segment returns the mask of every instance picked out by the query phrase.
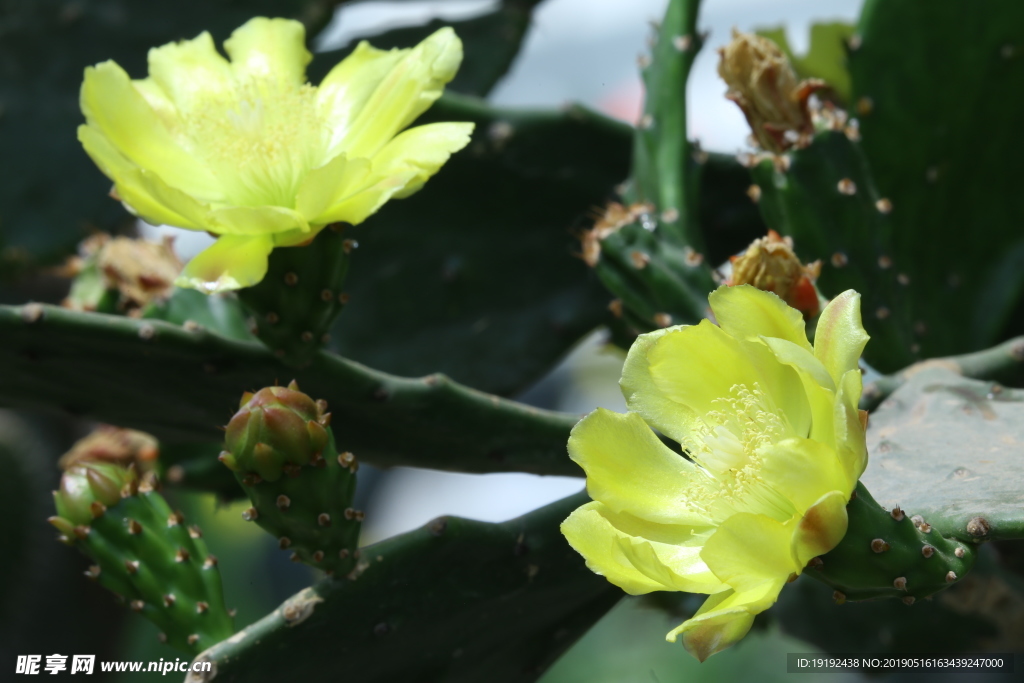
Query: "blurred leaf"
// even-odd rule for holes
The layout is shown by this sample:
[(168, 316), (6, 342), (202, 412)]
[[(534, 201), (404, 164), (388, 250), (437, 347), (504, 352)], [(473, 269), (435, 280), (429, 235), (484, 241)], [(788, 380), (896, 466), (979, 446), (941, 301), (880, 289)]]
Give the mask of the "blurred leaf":
[(504, 395), (515, 393), (536, 380), (579, 339), (605, 320), (608, 295), (576, 254), (580, 248), (572, 233), (627, 175), (630, 150), (630, 128), (577, 106), (560, 112), (491, 109), (473, 98), (445, 95), (420, 121), (474, 121), (477, 127), (469, 147), (454, 156), (423, 190), (410, 198), (388, 203), (379, 213), (345, 234), (358, 239), (345, 289), (352, 297), (333, 327), (331, 346), (341, 355), (391, 373), (413, 376), (439, 371), (481, 390)]
[(979, 651), (986, 640), (998, 633), (994, 622), (980, 614), (966, 614), (949, 606), (965, 599), (976, 589), (969, 584), (981, 581), (987, 583), (992, 577), (977, 577), (978, 568), (961, 582), (930, 599), (917, 601), (910, 607), (895, 599), (887, 599), (853, 602), (835, 605), (832, 587), (805, 577), (784, 588), (776, 605), (768, 613), (787, 634), (803, 639), (828, 653), (856, 653), (866, 655), (922, 653), (958, 653)]
[[(890, 269), (903, 274), (906, 315), (916, 328), (920, 357), (944, 356), (984, 348), (1024, 330), (1021, 266), (1024, 249), (1024, 194), (1019, 191), (1019, 161), (1024, 153), (1020, 124), (1024, 111), (1024, 3), (992, 3), (982, 12), (969, 0), (925, 4), (911, 0), (867, 0), (857, 29), (859, 45), (849, 56), (852, 83), (852, 109), (859, 112), (861, 139), (879, 194), (892, 202)], [(887, 373), (909, 362), (906, 357), (876, 364)], [(879, 276), (873, 263), (858, 264), (870, 276)]]
[(752, 184), (751, 171), (738, 162), (733, 155), (710, 153), (703, 166), (700, 177), (699, 206), (699, 221), (707, 248), (706, 258), (713, 267), (725, 262), (729, 257), (746, 249), (750, 242), (765, 235), (767, 230), (757, 205), (746, 193)]
[[(815, 648), (792, 637), (773, 632), (752, 631), (737, 644), (701, 663), (679, 644), (665, 642), (665, 634), (691, 615), (705, 599), (705, 595), (695, 595), (654, 593), (643, 597), (625, 597), (540, 679), (540, 683), (716, 683), (723, 681), (777, 683), (793, 680), (793, 676), (786, 673), (784, 652), (815, 652)], [(683, 610), (667, 610), (657, 604), (663, 597), (682, 598)], [(853, 674), (840, 674), (830, 681), (837, 683), (858, 680)], [(814, 681), (819, 679), (802, 677), (801, 680)]]
[(284, 680), (321, 681), (354, 680), (367, 683), (398, 681), (443, 681), (447, 683), (526, 682), (535, 680), (559, 655), (621, 598), (621, 591), (587, 569), (581, 557), (565, 542), (557, 526), (573, 508), (590, 499), (582, 492), (499, 525), (452, 517), (442, 517), (421, 528), (361, 549), (364, 569), (356, 579), (325, 580), (294, 596), (267, 617), (199, 656), (214, 661), (218, 680), (255, 682)]
[(246, 316), (237, 299), (233, 294), (216, 295), (206, 295), (194, 289), (175, 288), (171, 296), (165, 301), (150, 305), (143, 313), (143, 318), (163, 320), (181, 326), (187, 323), (196, 324), (229, 338), (241, 341), (256, 341), (255, 337), (246, 326)]

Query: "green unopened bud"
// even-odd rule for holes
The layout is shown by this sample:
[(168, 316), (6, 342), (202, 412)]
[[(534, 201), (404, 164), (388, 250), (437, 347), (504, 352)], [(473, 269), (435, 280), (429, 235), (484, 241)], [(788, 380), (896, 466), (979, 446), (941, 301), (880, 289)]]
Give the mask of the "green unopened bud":
[(59, 490), (54, 492), (54, 501), (58, 515), (72, 525), (89, 525), (95, 515), (96, 503), (106, 508), (115, 505), (121, 498), (121, 494), (125, 487), (131, 487), (137, 483), (137, 477), (134, 469), (110, 463), (83, 461), (71, 467), (63, 474)]
[(253, 473), (265, 480), (277, 481), (287, 469), (307, 465), (316, 458), (327, 445), (328, 437), (325, 427), (329, 424), (329, 414), (324, 412), (324, 403), (315, 401), (299, 390), (293, 381), (288, 387), (267, 387), (253, 394), (246, 394), (239, 410), (233, 417), (226, 428), (225, 451), (220, 458), (231, 470), (242, 473)]

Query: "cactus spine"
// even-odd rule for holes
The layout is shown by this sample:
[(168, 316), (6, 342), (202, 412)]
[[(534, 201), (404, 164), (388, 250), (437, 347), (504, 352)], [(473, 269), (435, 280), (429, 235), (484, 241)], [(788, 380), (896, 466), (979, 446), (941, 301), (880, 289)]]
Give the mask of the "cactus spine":
[(61, 540), (78, 548), (95, 561), (86, 575), (121, 596), (130, 607), (158, 625), (167, 643), (193, 655), (233, 634), (233, 618), (225, 607), (216, 557), (209, 554), (198, 527), (186, 526), (181, 513), (173, 511), (162, 496), (154, 490), (154, 479), (148, 475), (140, 480), (133, 467), (84, 460), (72, 466), (63, 475), (59, 491), (54, 492), (57, 515), (48, 520), (62, 533)]
[(350, 452), (338, 453), (330, 427), (330, 416), (323, 401), (316, 402), (300, 391), (294, 381), (287, 387), (267, 387), (253, 394), (243, 394), (239, 410), (228, 424), (224, 451), (219, 458), (235, 475), (254, 505), (243, 514), (246, 520), (253, 521), (278, 538), (281, 549), (292, 550), (292, 560), (304, 562), (333, 575), (347, 575), (355, 569), (358, 557), (357, 546), (363, 512), (352, 508), (358, 463)]

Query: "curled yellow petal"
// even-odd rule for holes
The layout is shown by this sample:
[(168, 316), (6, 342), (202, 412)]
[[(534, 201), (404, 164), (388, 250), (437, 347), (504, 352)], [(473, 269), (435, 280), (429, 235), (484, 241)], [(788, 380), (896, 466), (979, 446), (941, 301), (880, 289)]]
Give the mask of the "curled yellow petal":
[(190, 261), (175, 284), (179, 286), (193, 288), (208, 294), (232, 290), (254, 285), (265, 276), (268, 266), (268, 257), (273, 247), (273, 241), (267, 236), (225, 235)]
[(810, 351), (812, 347), (807, 339), (803, 315), (797, 310), (789, 306), (775, 294), (749, 285), (739, 285), (717, 289), (709, 295), (709, 303), (718, 323), (728, 334), (739, 339), (755, 340), (763, 336), (786, 340)]
[(630, 594), (642, 594), (657, 590), (675, 590), (710, 593), (728, 589), (708, 568), (700, 556), (701, 545), (708, 531), (687, 526), (654, 524), (627, 514), (616, 513), (600, 503), (596, 502), (579, 507), (562, 525), (561, 530), (572, 546), (586, 558), (587, 566)]
[(829, 371), (834, 381), (838, 384), (846, 373), (857, 368), (863, 350), (869, 339), (861, 321), (861, 295), (853, 290), (848, 290), (832, 300), (822, 312), (818, 321), (815, 333), (814, 353)]
[(708, 525), (710, 519), (703, 511), (691, 509), (681, 494), (692, 481), (714, 487), (714, 479), (701, 479), (695, 465), (666, 447), (636, 413), (629, 413), (624, 415), (598, 408), (574, 427), (568, 445), (569, 456), (586, 471), (588, 491), (592, 498), (617, 512), (624, 511), (651, 522), (688, 525)]
[(665, 638), (670, 642), (675, 642), (681, 634), (684, 647), (701, 662), (739, 641), (747, 634), (756, 615), (770, 607), (777, 599), (786, 580), (779, 579), (758, 584), (743, 592), (731, 590), (710, 596), (694, 616), (669, 633)]
[(451, 28), (441, 28), (402, 56), (383, 77), (353, 119), (345, 137), (336, 151), (346, 153), (353, 157), (373, 156), (400, 131), (411, 123), (439, 97), (445, 85), (454, 77), (462, 61), (462, 44)]
[(133, 86), (127, 74), (115, 62), (109, 61), (86, 69), (80, 98), (81, 106), (89, 127), (107, 140), (108, 144), (136, 166), (148, 169), (183, 191), (200, 193), (217, 191), (217, 181), (205, 166), (180, 145), (139, 91)]
[(723, 522), (710, 536), (701, 552), (701, 557), (716, 576), (740, 593), (777, 577), (786, 577), (798, 570), (791, 552), (792, 529), (784, 523), (765, 515), (746, 513), (737, 513)]
[(237, 76), (245, 78), (279, 79), (300, 86), (305, 80), (305, 68), (312, 59), (312, 55), (305, 47), (305, 32), (301, 24), (290, 20), (256, 17), (234, 31), (229, 39), (225, 41), (224, 47), (231, 60), (231, 66)]
[(799, 521), (792, 539), (792, 555), (798, 567), (802, 568), (813, 558), (826, 553), (836, 547), (845, 535), (848, 527), (848, 519), (846, 507), (850, 496), (840, 491), (832, 491), (825, 494), (811, 506)]

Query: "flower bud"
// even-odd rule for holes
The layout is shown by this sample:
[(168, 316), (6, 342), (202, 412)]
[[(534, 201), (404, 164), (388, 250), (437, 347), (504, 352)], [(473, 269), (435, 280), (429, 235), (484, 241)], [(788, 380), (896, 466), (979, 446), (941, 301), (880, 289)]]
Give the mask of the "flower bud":
[(244, 397), (242, 406), (229, 423), (226, 430), (225, 450), (220, 459), (232, 470), (246, 473), (251, 472), (268, 481), (277, 481), (288, 466), (301, 466), (309, 464), (327, 445), (328, 438), (325, 425), (329, 423), (329, 414), (324, 413), (323, 407), (298, 389), (297, 383), (293, 382), (287, 387), (268, 387)]
[(72, 525), (89, 525), (94, 517), (94, 503), (98, 503), (105, 507), (110, 507), (120, 502), (122, 489), (137, 482), (135, 470), (110, 463), (82, 461), (69, 468), (62, 477), (59, 490), (54, 492), (54, 501), (58, 515)]
[(100, 425), (85, 437), (76, 442), (72, 448), (58, 462), (60, 469), (66, 470), (84, 461), (102, 461), (127, 466), (134, 463), (143, 471), (149, 470), (159, 454), (159, 444), (154, 437), (144, 432), (108, 425)]

